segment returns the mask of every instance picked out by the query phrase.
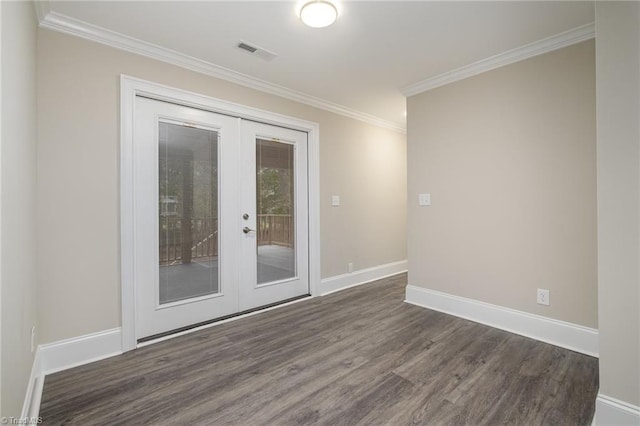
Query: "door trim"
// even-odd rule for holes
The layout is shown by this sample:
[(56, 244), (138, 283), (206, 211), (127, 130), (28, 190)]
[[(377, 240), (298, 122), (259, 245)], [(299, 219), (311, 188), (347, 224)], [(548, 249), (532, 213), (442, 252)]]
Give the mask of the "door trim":
[(308, 133), (308, 182), (309, 269), (309, 286), (312, 297), (318, 296), (320, 288), (320, 223), (319, 150), (319, 124), (304, 120), (242, 105), (124, 75), (120, 76), (120, 232), (121, 239), (120, 248), (122, 329), (122, 350), (125, 352), (136, 348), (137, 340), (135, 329), (135, 287), (134, 230), (135, 204), (133, 186), (134, 156), (133, 158), (135, 114), (135, 98), (139, 96), (240, 118), (302, 131)]

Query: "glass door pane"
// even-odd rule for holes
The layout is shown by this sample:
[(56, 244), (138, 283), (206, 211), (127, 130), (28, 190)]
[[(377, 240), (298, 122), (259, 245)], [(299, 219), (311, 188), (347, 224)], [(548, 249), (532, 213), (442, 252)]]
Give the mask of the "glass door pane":
[(295, 184), (294, 145), (258, 138), (256, 142), (256, 199), (257, 221), (257, 284), (261, 284), (288, 279), (296, 276), (295, 234)]
[(159, 162), (158, 166), (159, 186), (159, 304), (164, 304), (192, 298), (219, 293), (218, 230), (218, 132), (212, 130), (192, 127), (166, 122), (159, 122)]

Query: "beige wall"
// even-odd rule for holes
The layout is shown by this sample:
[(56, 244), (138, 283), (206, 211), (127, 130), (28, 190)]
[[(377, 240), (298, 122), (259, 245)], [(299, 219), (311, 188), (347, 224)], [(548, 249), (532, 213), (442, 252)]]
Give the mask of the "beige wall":
[[(317, 122), (320, 126), (321, 234), (322, 278), (345, 273), (349, 261), (357, 270), (406, 259), (406, 159), (405, 136), (358, 121), (149, 59), (40, 28), (38, 42), (38, 127), (40, 136), (38, 150), (38, 200), (43, 207), (38, 214), (38, 268), (41, 297), (40, 311), (43, 343), (120, 326), (120, 316), (118, 163), (119, 153), (119, 77), (121, 73), (242, 104)], [(341, 196), (342, 206), (331, 208), (329, 197), (334, 194)]]
[[(594, 44), (592, 40), (494, 70), (408, 98), (408, 240), (409, 284), (587, 326), (597, 328), (595, 100), (595, 71)], [(550, 289), (551, 307), (536, 304), (536, 288)], [(420, 192), (432, 193), (431, 207), (418, 207), (417, 198)]]
[(2, 416), (19, 416), (21, 411), (32, 363), (30, 336), (32, 326), (36, 325), (36, 285), (35, 262), (36, 244), (35, 227), (36, 190), (36, 22), (33, 4), (26, 2), (21, 3), (1, 2), (2, 14), (2, 107), (1, 190), (2, 196), (1, 227), (2, 231), (1, 258), (2, 308), (1, 329), (1, 370)]
[(598, 276), (600, 348), (600, 393), (640, 407), (640, 270), (640, 127), (640, 3), (596, 2), (597, 93), (598, 215)]

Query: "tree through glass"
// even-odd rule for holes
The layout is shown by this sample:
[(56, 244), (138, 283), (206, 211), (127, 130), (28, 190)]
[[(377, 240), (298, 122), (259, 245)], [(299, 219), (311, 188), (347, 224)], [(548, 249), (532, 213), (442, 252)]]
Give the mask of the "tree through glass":
[(257, 266), (257, 283), (261, 284), (296, 277), (295, 236), (294, 181), (295, 174), (294, 161), (294, 146), (272, 140), (256, 139), (256, 206), (258, 223)]

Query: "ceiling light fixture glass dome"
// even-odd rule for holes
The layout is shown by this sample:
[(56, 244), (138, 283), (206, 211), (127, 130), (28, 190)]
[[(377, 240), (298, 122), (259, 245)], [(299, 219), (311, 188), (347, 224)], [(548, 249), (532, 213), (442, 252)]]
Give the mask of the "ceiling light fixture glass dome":
[(310, 1), (303, 5), (300, 11), (300, 19), (307, 25), (314, 28), (321, 28), (326, 27), (334, 23), (338, 16), (338, 11), (335, 5), (331, 2), (327, 0), (313, 0), (315, 1)]

